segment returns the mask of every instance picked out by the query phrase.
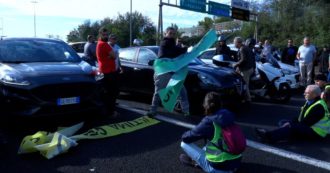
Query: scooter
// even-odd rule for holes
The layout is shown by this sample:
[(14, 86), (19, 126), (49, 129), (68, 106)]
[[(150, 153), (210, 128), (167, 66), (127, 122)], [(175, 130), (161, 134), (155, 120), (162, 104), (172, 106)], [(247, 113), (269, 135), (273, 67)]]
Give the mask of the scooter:
[[(256, 97), (266, 98), (280, 103), (284, 103), (289, 101), (291, 97), (291, 88), (281, 69), (275, 67), (269, 62), (265, 61), (265, 59), (257, 59), (256, 64), (256, 68), (255, 73), (251, 76), (250, 81), (249, 87), (250, 91), (250, 94)], [(228, 67), (232, 67), (236, 63), (233, 61), (226, 61), (222, 55), (217, 55), (212, 58), (215, 65)]]

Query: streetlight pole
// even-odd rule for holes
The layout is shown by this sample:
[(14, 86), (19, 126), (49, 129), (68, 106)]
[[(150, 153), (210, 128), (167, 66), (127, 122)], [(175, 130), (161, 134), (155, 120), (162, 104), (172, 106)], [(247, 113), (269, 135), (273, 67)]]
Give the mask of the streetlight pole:
[(39, 3), (35, 0), (30, 2), (33, 3), (34, 11), (34, 37), (36, 37), (36, 8), (35, 10), (36, 3)]
[(130, 0), (130, 40), (129, 43), (131, 47), (132, 45), (132, 0)]

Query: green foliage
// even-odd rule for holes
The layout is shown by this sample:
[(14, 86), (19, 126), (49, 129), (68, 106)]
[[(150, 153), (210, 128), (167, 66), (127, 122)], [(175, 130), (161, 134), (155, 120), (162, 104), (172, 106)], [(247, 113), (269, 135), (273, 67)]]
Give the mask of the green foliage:
[[(314, 44), (318, 47), (330, 43), (330, 22), (329, 18), (330, 8), (330, 1), (326, 0), (268, 0), (270, 1), (265, 1), (261, 4), (254, 2), (252, 6), (257, 7), (257, 6), (261, 7), (257, 9), (259, 15), (258, 26), (258, 30), (259, 40), (271, 39), (274, 45), (281, 47), (285, 46), (288, 38), (292, 38), (295, 42), (296, 45), (300, 45), (304, 36), (309, 36), (313, 44)], [(246, 38), (253, 34), (256, 22), (244, 23), (240, 34)]]
[(138, 12), (134, 12), (131, 16), (128, 12), (124, 14), (118, 14), (118, 17), (114, 19), (104, 18), (103, 20), (92, 23), (88, 20), (71, 31), (67, 37), (67, 41), (69, 42), (86, 41), (87, 35), (94, 35), (97, 39), (99, 28), (103, 27), (107, 28), (112, 34), (116, 34), (117, 36), (118, 43), (121, 47), (125, 47), (129, 46), (130, 40), (130, 15), (132, 18), (132, 39), (139, 38), (143, 40), (145, 45), (154, 45), (156, 42), (156, 28), (149, 17), (144, 16)]

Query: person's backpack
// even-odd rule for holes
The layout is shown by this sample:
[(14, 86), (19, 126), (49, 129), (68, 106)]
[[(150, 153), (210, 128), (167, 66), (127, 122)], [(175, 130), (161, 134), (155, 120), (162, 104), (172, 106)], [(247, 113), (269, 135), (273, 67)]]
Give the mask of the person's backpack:
[(223, 128), (222, 127), (223, 142), (227, 145), (227, 149), (225, 149), (225, 151), (231, 154), (241, 154), (246, 148), (246, 139), (241, 129), (238, 125), (234, 124), (233, 124)]

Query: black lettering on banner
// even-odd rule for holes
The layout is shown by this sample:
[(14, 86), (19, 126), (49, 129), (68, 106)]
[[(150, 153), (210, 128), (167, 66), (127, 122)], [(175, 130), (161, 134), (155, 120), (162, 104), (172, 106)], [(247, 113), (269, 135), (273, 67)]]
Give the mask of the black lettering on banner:
[(138, 121), (140, 120), (138, 119), (133, 121), (131, 121), (135, 123), (135, 126), (139, 126), (139, 125), (144, 123)]
[(109, 127), (119, 130), (118, 126), (116, 125), (118, 124), (111, 124), (107, 126), (109, 126)]
[(144, 117), (143, 116), (142, 121), (146, 122), (144, 123), (149, 123), (150, 122), (148, 118)]
[(91, 129), (83, 135), (92, 136), (103, 135), (107, 135), (107, 131), (104, 129), (100, 127), (96, 127), (96, 128)]
[(166, 95), (165, 99), (162, 100), (167, 103), (170, 99), (173, 94), (174, 94), (172, 90), (171, 91), (170, 89)]
[(135, 125), (130, 122), (125, 122), (125, 124), (129, 127), (135, 127), (133, 126)]

